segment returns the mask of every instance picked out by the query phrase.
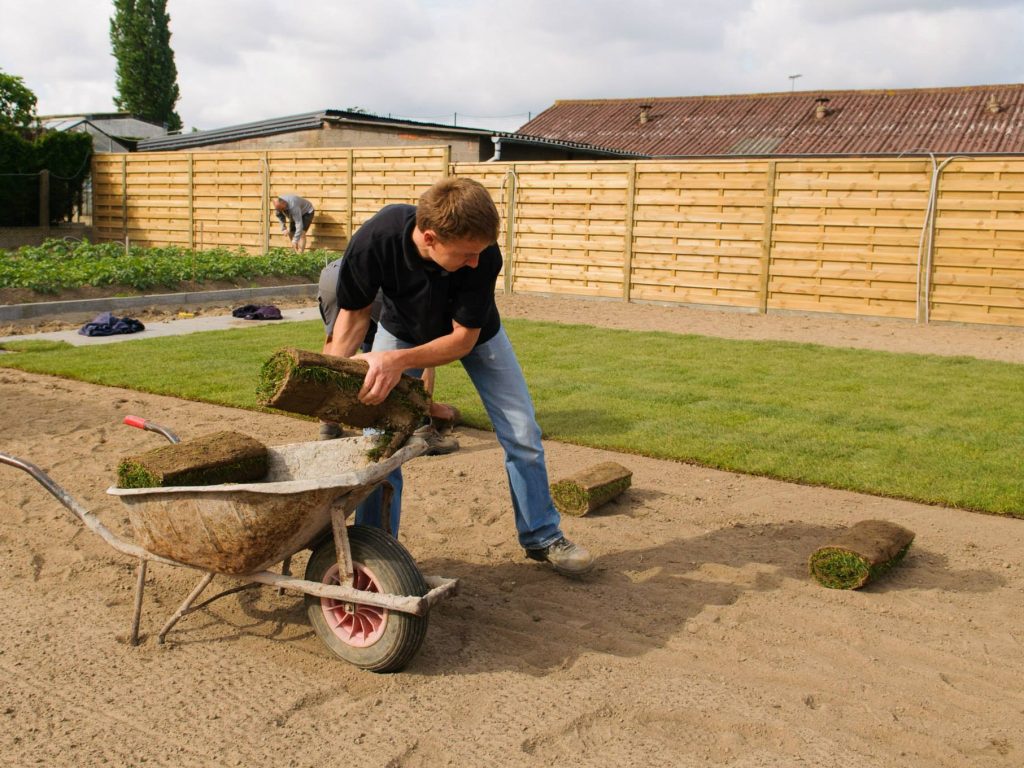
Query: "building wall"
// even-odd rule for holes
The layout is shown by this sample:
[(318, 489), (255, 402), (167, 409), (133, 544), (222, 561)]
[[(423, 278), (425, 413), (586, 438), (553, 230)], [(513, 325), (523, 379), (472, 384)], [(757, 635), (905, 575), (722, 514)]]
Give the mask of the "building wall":
[(322, 148), (374, 147), (402, 147), (450, 145), (452, 162), (477, 162), (488, 159), (494, 154), (489, 138), (439, 132), (404, 132), (389, 128), (378, 128), (370, 126), (338, 125), (327, 123), (323, 128), (252, 138), (197, 147), (182, 151), (237, 151)]

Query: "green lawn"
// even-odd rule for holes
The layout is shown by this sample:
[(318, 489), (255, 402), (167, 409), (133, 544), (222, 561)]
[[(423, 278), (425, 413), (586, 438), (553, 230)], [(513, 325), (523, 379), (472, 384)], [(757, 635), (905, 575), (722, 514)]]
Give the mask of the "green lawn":
[[(514, 320), (506, 323), (530, 385), (546, 438), (807, 483), (1024, 517), (1024, 366), (958, 357), (906, 355), (777, 342), (753, 342)], [(42, 346), (27, 342), (6, 344), (22, 353), (0, 356), (0, 365), (110, 385), (247, 408), (257, 407), (254, 392), (261, 363), (277, 348), (290, 345), (319, 350), (323, 331), (318, 321), (166, 338), (143, 339), (86, 348)], [(451, 365), (438, 372), (438, 398), (458, 405), (470, 426), (488, 427), (482, 407), (460, 365)]]

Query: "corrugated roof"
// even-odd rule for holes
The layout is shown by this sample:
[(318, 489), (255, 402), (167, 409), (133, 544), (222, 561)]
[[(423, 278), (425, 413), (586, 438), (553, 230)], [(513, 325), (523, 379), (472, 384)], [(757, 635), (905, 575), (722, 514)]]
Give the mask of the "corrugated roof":
[(230, 126), (222, 128), (149, 139), (139, 142), (138, 149), (144, 151), (175, 150), (305, 130), (320, 129), (325, 121), (330, 122), (391, 125), (411, 130), (432, 131), (489, 136), (494, 132), (489, 130), (399, 119), (355, 111), (326, 109), (318, 111)]
[[(520, 132), (557, 140), (579, 142), (654, 156), (732, 155), (898, 154), (903, 152), (964, 153), (1024, 153), (1024, 84), (946, 88), (861, 91), (826, 91), (740, 95), (604, 100), (560, 100), (520, 128)], [(640, 122), (642, 108), (646, 108), (648, 120)], [(825, 113), (818, 117), (820, 104)]]
[(324, 118), (324, 111), (318, 111), (215, 129), (153, 138), (140, 141), (137, 146), (139, 151), (152, 151), (173, 150), (256, 137), (266, 136), (295, 131), (321, 128)]
[(54, 117), (52, 118), (39, 118), (39, 122), (42, 127), (47, 130), (58, 131), (64, 131), (69, 130), (83, 123), (88, 121), (81, 117)]
[(138, 143), (139, 151), (176, 150), (304, 130), (320, 129), (325, 122), (385, 125), (413, 131), (426, 131), (473, 135), (481, 138), (500, 137), (503, 141), (564, 149), (611, 157), (638, 157), (644, 155), (626, 150), (600, 147), (577, 141), (568, 141), (513, 132), (500, 132), (492, 130), (388, 117), (361, 112), (331, 109), (247, 123), (218, 129), (145, 139)]
[(554, 139), (515, 132), (494, 132), (492, 139), (496, 144), (498, 139), (503, 143), (555, 148), (571, 151), (578, 151), (589, 155), (628, 158), (646, 158), (646, 154), (611, 148), (601, 147), (581, 142)]

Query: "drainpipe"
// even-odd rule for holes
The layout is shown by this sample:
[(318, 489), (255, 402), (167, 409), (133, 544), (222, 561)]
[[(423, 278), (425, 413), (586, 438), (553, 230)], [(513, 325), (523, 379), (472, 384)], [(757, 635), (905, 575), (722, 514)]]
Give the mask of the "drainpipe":
[(501, 157), (501, 137), (497, 136), (492, 136), (491, 140), (494, 145), (495, 149), (493, 157), (486, 162), (495, 162), (500, 161)]

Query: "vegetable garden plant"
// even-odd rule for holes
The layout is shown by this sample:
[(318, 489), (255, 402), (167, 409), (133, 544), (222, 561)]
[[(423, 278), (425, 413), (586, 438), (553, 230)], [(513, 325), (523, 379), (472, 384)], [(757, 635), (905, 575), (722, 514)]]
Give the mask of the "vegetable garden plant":
[(177, 247), (144, 248), (133, 246), (126, 251), (123, 244), (51, 239), (38, 246), (26, 246), (13, 251), (0, 251), (0, 288), (24, 288), (43, 294), (55, 295), (64, 290), (86, 286), (116, 286), (142, 291), (159, 288), (172, 289), (184, 282), (239, 281), (261, 277), (300, 277), (315, 281), (324, 265), (338, 256), (336, 252), (315, 249), (299, 255), (289, 249), (272, 249), (268, 254), (252, 254), (220, 248), (198, 251)]

